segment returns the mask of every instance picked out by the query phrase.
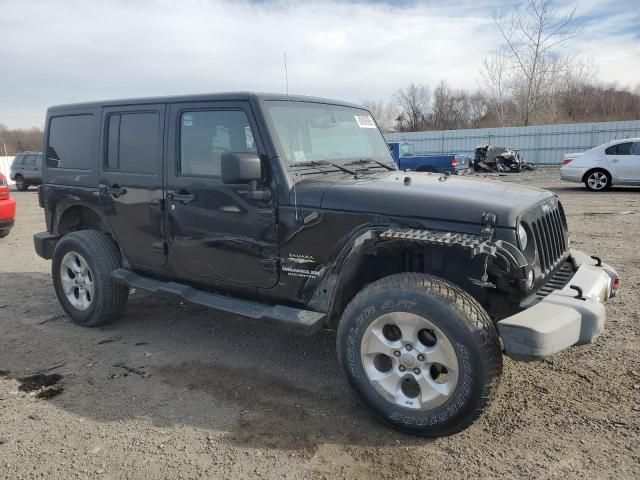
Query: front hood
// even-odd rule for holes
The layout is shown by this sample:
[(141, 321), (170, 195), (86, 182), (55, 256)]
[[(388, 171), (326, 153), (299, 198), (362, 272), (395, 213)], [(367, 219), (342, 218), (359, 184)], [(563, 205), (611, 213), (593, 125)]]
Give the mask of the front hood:
[(397, 217), (408, 217), (480, 224), (484, 212), (493, 212), (497, 214), (497, 226), (514, 227), (519, 215), (529, 207), (554, 195), (549, 191), (502, 182), (455, 176), (446, 177), (436, 174), (398, 171), (374, 177), (368, 177), (361, 179), (342, 179), (333, 182), (319, 181), (300, 182), (297, 186), (297, 197), (300, 204), (331, 210), (366, 212)]

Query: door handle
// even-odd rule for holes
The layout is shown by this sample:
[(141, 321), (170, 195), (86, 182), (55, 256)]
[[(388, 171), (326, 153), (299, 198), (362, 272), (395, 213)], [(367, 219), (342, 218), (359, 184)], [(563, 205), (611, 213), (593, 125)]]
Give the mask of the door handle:
[(186, 204), (196, 199), (195, 195), (186, 193), (183, 193), (169, 192), (167, 196), (169, 200), (174, 201), (180, 202), (184, 204)]
[(127, 193), (127, 189), (123, 188), (116, 184), (115, 184), (111, 187), (104, 186), (100, 187), (100, 193), (102, 194), (106, 194), (111, 195), (116, 198)]
[(612, 159), (611, 162), (613, 163), (617, 163), (618, 161), (617, 157), (616, 159)]

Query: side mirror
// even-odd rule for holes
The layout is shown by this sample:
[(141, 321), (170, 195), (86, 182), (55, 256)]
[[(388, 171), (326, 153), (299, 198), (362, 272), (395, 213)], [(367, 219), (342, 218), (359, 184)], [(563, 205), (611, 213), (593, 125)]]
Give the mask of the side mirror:
[(257, 154), (249, 153), (223, 153), (221, 157), (221, 169), (223, 182), (227, 184), (246, 184), (259, 181), (262, 177), (261, 160)]
[(271, 198), (271, 191), (267, 188), (262, 188), (257, 184), (262, 178), (262, 170), (260, 157), (256, 154), (250, 153), (224, 153), (221, 157), (221, 167), (223, 183), (228, 184), (248, 184), (247, 199), (268, 202)]

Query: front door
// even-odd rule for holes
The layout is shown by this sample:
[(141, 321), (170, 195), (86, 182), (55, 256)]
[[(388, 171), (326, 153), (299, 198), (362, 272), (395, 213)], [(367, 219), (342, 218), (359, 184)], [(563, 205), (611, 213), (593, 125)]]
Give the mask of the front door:
[(102, 149), (103, 155), (101, 173), (99, 183), (100, 201), (112, 231), (119, 243), (128, 261), (135, 267), (146, 269), (160, 269), (166, 262), (166, 248), (164, 234), (165, 215), (163, 209), (163, 149), (165, 104), (130, 107), (111, 107), (103, 109)]
[[(266, 161), (265, 152), (248, 102), (196, 102), (170, 104), (168, 123), (170, 127), (168, 145), (167, 180), (167, 233), (172, 264), (180, 264), (194, 280), (208, 279), (213, 281), (265, 288), (273, 287), (278, 280), (276, 202), (274, 195), (268, 202), (247, 199), (247, 185), (228, 185), (223, 183), (221, 176), (221, 158), (223, 153), (257, 153)], [(270, 178), (269, 172), (265, 172), (265, 179)]]
[(613, 146), (606, 149), (605, 153), (609, 164), (613, 172), (618, 179), (622, 181), (640, 181), (640, 142), (625, 142)]

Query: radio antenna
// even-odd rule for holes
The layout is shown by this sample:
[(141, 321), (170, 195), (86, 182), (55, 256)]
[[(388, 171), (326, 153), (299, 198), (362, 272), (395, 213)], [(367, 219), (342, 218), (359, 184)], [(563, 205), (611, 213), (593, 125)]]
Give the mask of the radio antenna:
[(286, 92), (287, 98), (288, 100), (289, 92), (288, 76), (287, 63), (287, 55), (285, 51), (283, 55), (284, 57), (284, 66), (285, 76)]
[[(293, 151), (293, 145), (292, 138), (293, 128), (291, 112), (290, 106), (289, 91), (288, 75), (287, 62), (287, 56), (286, 51), (282, 53), (283, 55), (285, 78), (285, 83), (287, 102), (287, 112), (289, 127), (289, 149), (290, 159), (291, 163), (295, 162)], [(296, 176), (298, 176), (297, 172), (295, 172), (292, 179), (293, 181), (294, 207), (294, 217), (297, 222), (300, 218), (298, 207), (296, 185)]]

